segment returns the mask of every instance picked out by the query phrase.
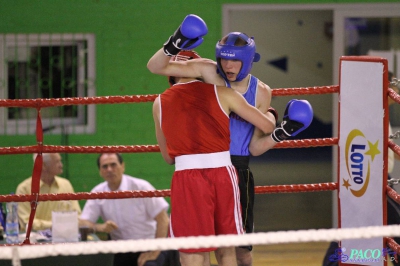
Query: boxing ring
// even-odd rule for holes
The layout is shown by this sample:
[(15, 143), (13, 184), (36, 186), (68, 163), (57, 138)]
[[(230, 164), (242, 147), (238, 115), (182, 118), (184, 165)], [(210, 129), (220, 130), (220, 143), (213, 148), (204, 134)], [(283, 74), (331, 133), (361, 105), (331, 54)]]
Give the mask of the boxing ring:
[[(86, 192), (51, 194), (39, 194), (40, 175), (43, 161), (42, 153), (99, 153), (103, 152), (138, 153), (159, 152), (158, 145), (110, 146), (68, 146), (46, 145), (43, 141), (43, 130), (40, 112), (42, 108), (69, 105), (107, 104), (132, 103), (152, 102), (159, 95), (132, 95), (128, 96), (86, 97), (47, 99), (26, 99), (16, 100), (0, 99), (0, 107), (10, 108), (15, 107), (33, 108), (37, 109), (36, 131), (36, 145), (13, 147), (0, 147), (0, 155), (23, 154), (38, 153), (32, 172), (32, 193), (28, 195), (0, 195), (0, 202), (31, 202), (31, 212), (25, 239), (22, 244), (9, 244), (0, 246), (0, 259), (12, 260), (13, 265), (21, 265), (21, 260), (60, 255), (68, 256), (86, 254), (130, 252), (187, 248), (198, 248), (249, 245), (265, 245), (302, 242), (337, 241), (378, 238), (382, 240), (382, 246), (388, 246), (397, 253), (400, 253), (400, 246), (391, 237), (400, 235), (400, 225), (385, 225), (386, 221), (381, 225), (370, 225), (354, 227), (343, 226), (344, 220), (339, 213), (341, 227), (337, 229), (320, 229), (244, 234), (246, 235), (226, 235), (220, 236), (167, 238), (161, 239), (105, 241), (91, 242), (65, 243), (31, 243), (30, 236), (37, 203), (42, 201), (108, 199), (150, 197), (170, 197), (170, 190), (140, 191), (125, 191), (94, 193)], [(264, 186), (257, 186), (255, 190), (256, 194), (277, 193), (289, 193), (331, 191), (340, 190), (343, 185), (339, 182)], [(302, 88), (278, 88), (272, 90), (272, 96), (291, 96), (341, 93), (341, 86), (331, 86), (310, 87)], [(340, 145), (340, 138), (324, 138), (293, 140), (287, 140), (276, 144), (275, 148), (308, 148)], [(400, 195), (383, 181), (382, 199), (388, 196), (400, 204)], [(383, 99), (387, 95), (400, 105), (400, 96), (383, 81)], [(383, 142), (386, 149), (391, 148), (396, 154), (400, 155), (400, 147), (391, 140)], [(367, 58), (355, 57), (342, 57), (343, 62), (352, 61), (372, 62)], [(387, 73), (387, 60), (374, 58), (373, 62), (377, 61), (383, 64), (384, 69)], [(383, 126), (388, 124), (388, 115), (383, 115)], [(383, 220), (386, 220), (386, 211), (383, 206)], [(387, 165), (387, 156), (382, 156)], [(387, 109), (387, 100), (383, 102)], [(384, 73), (383, 78), (388, 78)]]

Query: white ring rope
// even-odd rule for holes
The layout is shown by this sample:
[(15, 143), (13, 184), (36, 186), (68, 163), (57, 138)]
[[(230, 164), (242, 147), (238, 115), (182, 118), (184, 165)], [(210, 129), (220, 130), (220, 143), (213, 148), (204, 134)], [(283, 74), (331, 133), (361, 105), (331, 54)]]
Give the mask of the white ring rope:
[(318, 229), (291, 231), (281, 231), (262, 233), (256, 233), (240, 235), (228, 235), (172, 238), (137, 240), (129, 240), (107, 241), (87, 242), (48, 244), (42, 244), (15, 246), (5, 246), (0, 248), (0, 259), (12, 259), (14, 266), (19, 265), (18, 262), (23, 259), (29, 259), (52, 256), (65, 255), (84, 255), (102, 253), (119, 253), (158, 250), (174, 250), (184, 248), (197, 248), (220, 247), (248, 245), (260, 245), (307, 242), (324, 242), (337, 241), (345, 239), (358, 239), (380, 237), (400, 236), (400, 225), (392, 225), (388, 226), (374, 226), (354, 228), (326, 229)]

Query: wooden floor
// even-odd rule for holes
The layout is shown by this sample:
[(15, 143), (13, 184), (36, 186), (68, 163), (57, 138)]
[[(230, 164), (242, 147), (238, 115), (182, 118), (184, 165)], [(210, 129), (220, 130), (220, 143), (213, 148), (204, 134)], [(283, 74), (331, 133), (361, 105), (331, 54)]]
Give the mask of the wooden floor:
[[(329, 245), (329, 242), (312, 242), (308, 243), (281, 244), (277, 245), (263, 245), (255, 246), (253, 250), (253, 266), (283, 266), (281, 265), (290, 266), (321, 266), (324, 256)], [(213, 257), (212, 255), (211, 260), (212, 265), (217, 265), (214, 255)]]

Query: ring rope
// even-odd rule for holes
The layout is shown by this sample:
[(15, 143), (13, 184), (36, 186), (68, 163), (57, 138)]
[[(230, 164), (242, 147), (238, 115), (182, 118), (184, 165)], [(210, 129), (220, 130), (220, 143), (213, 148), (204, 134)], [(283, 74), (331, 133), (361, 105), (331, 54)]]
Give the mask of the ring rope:
[[(159, 190), (145, 191), (141, 190), (123, 191), (99, 192), (87, 192), (65, 193), (53, 193), (41, 194), (32, 196), (31, 194), (20, 194), (0, 195), (0, 202), (23, 202), (35, 200), (36, 201), (48, 201), (71, 200), (105, 199), (137, 198), (160, 197), (170, 197), (170, 189), (166, 189), (164, 190)], [(337, 190), (338, 184), (336, 183), (319, 183), (315, 184), (284, 185), (256, 186), (255, 189), (256, 194), (279, 193), (308, 192), (315, 192)]]
[[(114, 146), (61, 146), (43, 145), (43, 132), (39, 108), (68, 105), (115, 103), (150, 102), (154, 100), (159, 94), (152, 95), (115, 96), (95, 97), (83, 97), (67, 98), (45, 99), (24, 99), (18, 100), (0, 99), (0, 107), (30, 107), (38, 109), (37, 126), (36, 130), (37, 146), (8, 147), (0, 148), (0, 154), (13, 154), (39, 152), (40, 156), (43, 152), (95, 153), (107, 151), (124, 152), (155, 152), (159, 151), (158, 145)], [(79, 197), (95, 196), (97, 198), (104, 196), (108, 198), (113, 197), (136, 197), (145, 196), (147, 192), (151, 196), (155, 196), (156, 191), (149, 192), (147, 191), (126, 191), (105, 195), (97, 193), (84, 193), (46, 194), (39, 195), (33, 188), (31, 195), (19, 195), (20, 199), (27, 196), (27, 201), (31, 200), (34, 208), (39, 200), (44, 200), (48, 195), (51, 200), (58, 200), (51, 197), (59, 198), (64, 196)], [(333, 190), (338, 189), (338, 183), (328, 183), (326, 184), (314, 184), (256, 187), (256, 193), (308, 192), (314, 191)], [(339, 86), (330, 86), (299, 88), (292, 88), (274, 89), (271, 95), (276, 96), (315, 94), (335, 93), (339, 92)], [(295, 140), (284, 141), (276, 145), (276, 148), (287, 148), (312, 147), (338, 145), (338, 138), (328, 138), (327, 139)], [(41, 170), (39, 166), (42, 158), (38, 155), (33, 172), (33, 178)], [(397, 102), (400, 103), (400, 96), (390, 88), (387, 94)], [(389, 142), (389, 147), (399, 154), (400, 149), (396, 144)], [(14, 247), (11, 258), (16, 259), (16, 261), (13, 265), (19, 260), (18, 251)], [(400, 198), (400, 196), (393, 190), (388, 189), (388, 194), (396, 198)], [(190, 248), (188, 241), (191, 238), (185, 238), (182, 248)], [(346, 239), (349, 233), (343, 236), (334, 233), (337, 240)], [(167, 196), (171, 191), (165, 190), (160, 192), (160, 196)], [(369, 234), (363, 231), (361, 236), (356, 238), (363, 238)], [(197, 237), (194, 237), (194, 241), (199, 241), (203, 244), (205, 243)], [(321, 230), (308, 230), (306, 235), (310, 235), (310, 231), (317, 231), (321, 232)], [(386, 232), (382, 236), (391, 236), (391, 232)], [(215, 240), (212, 240), (211, 246), (215, 246)], [(207, 238), (223, 238), (224, 236), (213, 237)], [(152, 247), (146, 247), (145, 250), (151, 250)], [(391, 246), (397, 244), (390, 241)], [(370, 226), (366, 232), (371, 232)], [(62, 251), (66, 250), (64, 243)], [(30, 230), (27, 234), (29, 241)], [(30, 218), (34, 216), (33, 211)], [(336, 229), (342, 231), (347, 229)], [(138, 244), (138, 240), (133, 242)], [(102, 248), (99, 252), (104, 252)], [(326, 236), (323, 240), (327, 241)], [(168, 244), (171, 240), (172, 239), (168, 239)], [(9, 199), (3, 199), (4, 202)], [(251, 235), (242, 235), (246, 237)], [(14, 201), (18, 200), (9, 198)], [(380, 229), (385, 230), (382, 226)], [(219, 246), (223, 246), (222, 242)], [(51, 245), (55, 247), (59, 245)], [(400, 248), (398, 244), (396, 248)], [(129, 251), (133, 250), (129, 247)], [(98, 243), (102, 245), (105, 243)]]
[(338, 188), (338, 183), (331, 182), (329, 183), (305, 184), (289, 185), (279, 185), (263, 186), (259, 186), (255, 187), (255, 190), (256, 194), (278, 193), (283, 193), (304, 192), (311, 192), (328, 191), (337, 190)]
[(400, 204), (400, 196), (394, 189), (389, 186), (387, 186), (387, 196), (388, 196), (399, 204)]
[(57, 98), (49, 98), (27, 99), (0, 99), (0, 107), (28, 107), (35, 108), (52, 107), (70, 105), (77, 105), (100, 104), (105, 104), (128, 103), (150, 102), (154, 101), (158, 94), (153, 94), (149, 95), (136, 95), (114, 96), (81, 97)]
[(0, 248), (0, 258), (7, 259), (15, 258), (16, 254), (12, 254), (17, 246), (19, 259), (29, 259), (43, 257), (63, 255), (72, 255), (106, 253), (115, 253), (134, 252), (158, 250), (169, 250), (187, 248), (198, 248), (221, 247), (240, 245), (265, 245), (289, 243), (320, 242), (324, 242), (337, 241), (345, 239), (365, 239), (377, 237), (384, 237), (400, 235), (400, 225), (392, 225), (388, 226), (373, 226), (354, 228), (326, 229), (316, 229), (292, 231), (282, 231), (236, 235), (202, 236), (192, 237), (163, 238), (140, 240), (97, 241), (89, 244), (80, 242), (74, 243), (18, 245), (6, 246)]
[(388, 96), (394, 100), (396, 102), (400, 104), (400, 95), (395, 91), (391, 88), (388, 88)]
[[(400, 255), (400, 245), (396, 243), (396, 242), (393, 238), (389, 237), (386, 237), (385, 239), (387, 244), (392, 250), (396, 252), (396, 258), (399, 253)], [(396, 262), (398, 262), (397, 259)]]
[(309, 87), (289, 88), (276, 88), (272, 89), (272, 96), (283, 96), (302, 95), (308, 95), (321, 94), (338, 93), (339, 91), (339, 86), (337, 85), (333, 85), (331, 86), (319, 86)]
[(0, 154), (17, 154), (36, 153), (40, 152), (47, 153), (53, 153), (57, 152), (64, 153), (93, 153), (108, 152), (131, 153), (133, 152), (138, 153), (155, 152), (159, 152), (159, 148), (158, 145), (123, 145), (101, 146), (71, 146), (49, 145), (43, 145), (40, 147), (37, 145), (33, 145), (31, 146), (5, 147), (0, 148)]
[[(134, 152), (136, 153), (159, 152), (159, 145), (124, 145), (102, 146), (71, 146), (49, 145), (38, 145), (27, 146), (9, 147), (0, 147), (0, 154), (17, 154), (36, 153), (40, 152), (47, 153), (53, 153), (57, 152), (62, 153), (94, 153), (107, 152), (130, 153)], [(273, 148), (299, 148), (320, 147), (336, 145), (338, 144), (338, 138), (320, 138), (318, 139), (286, 140), (276, 144)]]
[[(0, 107), (29, 107), (33, 108), (50, 107), (70, 105), (104, 104), (123, 103), (129, 103), (150, 102), (154, 101), (158, 94), (151, 94), (147, 95), (136, 95), (114, 96), (81, 97), (57, 98), (20, 99), (0, 99)], [(302, 88), (278, 88), (272, 90), (272, 96), (283, 96), (311, 94), (322, 94), (335, 93), (339, 92), (339, 85), (333, 86), (306, 87)]]
[(388, 143), (388, 147), (393, 150), (396, 154), (400, 156), (400, 146), (396, 144), (396, 143), (391, 140), (389, 140)]

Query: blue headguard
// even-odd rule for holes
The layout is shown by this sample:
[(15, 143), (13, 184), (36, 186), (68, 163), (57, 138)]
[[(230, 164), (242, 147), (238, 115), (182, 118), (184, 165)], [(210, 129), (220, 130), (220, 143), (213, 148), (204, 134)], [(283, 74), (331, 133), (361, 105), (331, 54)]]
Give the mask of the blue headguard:
[[(216, 47), (216, 57), (217, 63), (218, 73), (222, 75), (225, 80), (228, 80), (222, 68), (220, 63), (220, 59), (234, 60), (239, 60), (242, 62), (242, 66), (240, 72), (239, 72), (235, 81), (239, 81), (243, 79), (248, 75), (251, 70), (253, 62), (258, 62), (260, 59), (260, 55), (256, 51), (256, 47), (255, 42), (253, 37), (250, 37), (243, 33), (239, 32), (232, 32), (227, 35), (225, 43), (221, 45), (221, 40), (217, 42)], [(240, 38), (247, 44), (240, 46), (235, 46), (236, 41)]]

